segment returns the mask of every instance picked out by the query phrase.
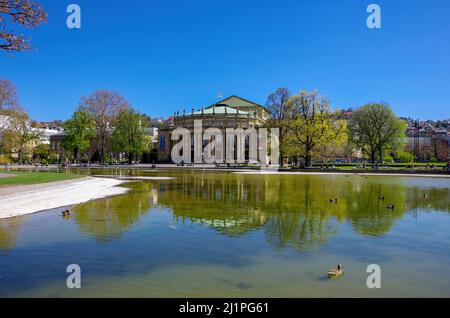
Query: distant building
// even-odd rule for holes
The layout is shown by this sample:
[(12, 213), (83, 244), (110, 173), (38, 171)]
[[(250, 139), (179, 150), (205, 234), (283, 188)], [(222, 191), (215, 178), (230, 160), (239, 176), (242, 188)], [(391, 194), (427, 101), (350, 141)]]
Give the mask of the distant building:
[(175, 113), (173, 118), (164, 125), (160, 127), (158, 134), (158, 143), (157, 152), (158, 161), (163, 162), (171, 162), (171, 152), (175, 142), (171, 140), (171, 134), (176, 127), (181, 127), (189, 129), (193, 134), (194, 126), (194, 120), (202, 120), (203, 130), (211, 127), (220, 128), (225, 139), (225, 128), (235, 128), (240, 127), (246, 129), (252, 127), (256, 128), (261, 127), (265, 124), (271, 114), (268, 109), (261, 105), (237, 96), (233, 95), (205, 108), (203, 108), (189, 112), (184, 111)]
[(44, 144), (48, 144), (48, 146), (51, 142), (51, 136), (57, 135), (63, 133), (64, 130), (61, 128), (51, 128), (45, 127), (47, 128), (34, 128), (33, 130), (41, 135), (41, 143)]
[(429, 161), (433, 160), (442, 161), (446, 161), (450, 160), (450, 132), (445, 128), (439, 128), (433, 127), (429, 122), (424, 122), (422, 123), (410, 124), (406, 133), (407, 134), (405, 150), (413, 154), (414, 154), (416, 161)]
[(56, 153), (58, 155), (62, 158), (65, 154), (65, 151), (62, 145), (62, 142), (64, 138), (64, 130), (59, 130), (58, 133), (54, 134), (51, 135), (49, 139), (50, 146), (50, 150), (52, 153)]

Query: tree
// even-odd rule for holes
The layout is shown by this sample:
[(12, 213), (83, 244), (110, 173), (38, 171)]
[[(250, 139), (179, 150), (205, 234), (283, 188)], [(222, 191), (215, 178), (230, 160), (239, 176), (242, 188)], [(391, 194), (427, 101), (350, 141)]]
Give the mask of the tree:
[(10, 109), (15, 109), (19, 106), (16, 89), (12, 82), (8, 80), (2, 79), (0, 79), (0, 115), (5, 114), (6, 111)]
[(5, 116), (8, 114), (5, 112), (0, 112), (0, 144), (1, 144), (3, 140), (2, 141), (2, 136), (3, 134), (7, 129), (9, 125), (9, 117)]
[(50, 145), (48, 144), (39, 144), (33, 151), (33, 159), (39, 161), (39, 162), (43, 161), (47, 162), (48, 159), (50, 154)]
[(319, 154), (321, 149), (327, 145), (339, 145), (345, 143), (347, 130), (344, 121), (338, 119), (336, 113), (331, 113), (329, 109), (329, 103), (327, 99), (318, 95), (317, 91), (307, 92), (302, 90), (298, 95), (294, 96), (289, 100), (288, 105), (291, 119), (288, 122), (287, 126), (288, 134), (286, 138), (286, 143), (290, 153), (298, 156), (304, 160), (305, 166), (310, 166), (313, 158)]
[(282, 166), (284, 163), (285, 150), (284, 145), (288, 130), (287, 126), (289, 119), (290, 114), (289, 109), (288, 102), (290, 98), (290, 92), (285, 88), (279, 88), (267, 98), (266, 106), (272, 115), (268, 121), (269, 127), (280, 128), (279, 145), (280, 161)]
[(129, 164), (131, 164), (136, 156), (141, 154), (148, 149), (147, 129), (149, 126), (149, 120), (134, 110), (130, 108), (128, 109), (124, 109), (120, 111), (113, 134), (114, 147), (117, 152), (124, 152), (128, 159)]
[(379, 159), (379, 163), (383, 161), (383, 152), (389, 149), (394, 151), (400, 148), (404, 147), (404, 143), (400, 141), (404, 140), (407, 123), (402, 120), (397, 118), (392, 109), (387, 103), (374, 103), (368, 104), (361, 107), (354, 112), (350, 121), (350, 138), (354, 145), (370, 158), (373, 165)]
[(29, 149), (32, 148), (34, 142), (38, 142), (41, 138), (41, 132), (32, 127), (31, 121), (28, 114), (23, 110), (13, 110), (9, 112), (8, 128), (4, 134), (4, 143), (11, 153), (17, 153), (19, 163), (23, 163), (24, 156)]
[(4, 152), (4, 134), (9, 126), (9, 119), (8, 114), (10, 110), (18, 108), (18, 102), (16, 90), (14, 86), (11, 81), (7, 80), (0, 79), (0, 153)]
[(6, 27), (12, 24), (16, 24), (21, 28), (35, 28), (41, 24), (46, 22), (47, 18), (47, 13), (41, 5), (35, 1), (27, 0), (0, 0), (0, 50), (4, 50), (10, 52), (27, 50), (31, 48), (30, 43), (30, 38), (26, 38), (23, 34), (16, 35), (14, 31)]
[(112, 130), (118, 115), (121, 110), (126, 109), (130, 107), (127, 101), (122, 96), (117, 93), (106, 90), (99, 90), (86, 97), (83, 97), (79, 106), (91, 112), (94, 118), (96, 126), (96, 147), (99, 153), (101, 162), (104, 163), (105, 154), (110, 145)]
[(79, 154), (83, 152), (88, 149), (93, 138), (95, 134), (95, 120), (92, 114), (87, 110), (82, 108), (78, 108), (74, 113), (71, 118), (64, 123), (65, 132), (66, 132), (62, 143), (64, 148), (67, 150), (73, 151), (74, 156), (74, 160), (78, 160)]

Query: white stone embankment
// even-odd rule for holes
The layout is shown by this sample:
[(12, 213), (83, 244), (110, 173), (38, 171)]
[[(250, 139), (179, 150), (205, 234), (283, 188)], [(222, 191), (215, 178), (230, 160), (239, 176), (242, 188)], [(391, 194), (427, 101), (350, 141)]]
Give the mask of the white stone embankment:
[(125, 181), (113, 179), (86, 177), (85, 178), (66, 181), (32, 185), (15, 186), (3, 188), (0, 188), (0, 219), (33, 213), (61, 207), (65, 207), (75, 205), (97, 199), (126, 193), (128, 189), (119, 186)]

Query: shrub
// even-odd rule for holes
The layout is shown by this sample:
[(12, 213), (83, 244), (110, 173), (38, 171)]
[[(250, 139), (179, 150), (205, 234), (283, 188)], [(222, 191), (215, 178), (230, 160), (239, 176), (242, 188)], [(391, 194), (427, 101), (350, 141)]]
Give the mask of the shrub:
[(398, 160), (402, 163), (410, 163), (414, 161), (414, 155), (408, 152), (400, 152), (397, 156)]
[(387, 163), (389, 164), (394, 162), (393, 158), (391, 158), (393, 157), (389, 155), (385, 155), (384, 157), (383, 155), (383, 163)]
[(0, 155), (0, 163), (1, 165), (10, 164), (12, 162), (10, 158), (4, 155)]
[(50, 153), (50, 156), (49, 154), (47, 162), (50, 164), (56, 164), (58, 160), (58, 155), (55, 153)]

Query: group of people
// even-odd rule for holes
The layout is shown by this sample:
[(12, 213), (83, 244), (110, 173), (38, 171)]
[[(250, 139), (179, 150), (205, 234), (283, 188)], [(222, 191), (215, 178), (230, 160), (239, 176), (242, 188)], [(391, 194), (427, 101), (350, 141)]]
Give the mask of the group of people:
[(449, 160), (444, 168), (444, 170), (446, 170), (450, 171), (450, 162)]

